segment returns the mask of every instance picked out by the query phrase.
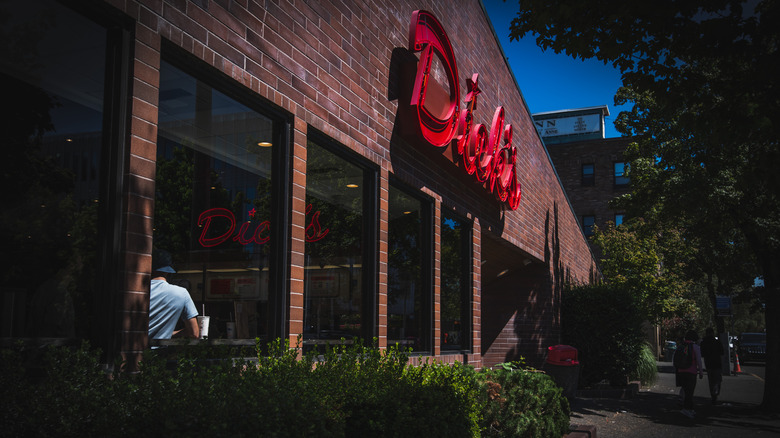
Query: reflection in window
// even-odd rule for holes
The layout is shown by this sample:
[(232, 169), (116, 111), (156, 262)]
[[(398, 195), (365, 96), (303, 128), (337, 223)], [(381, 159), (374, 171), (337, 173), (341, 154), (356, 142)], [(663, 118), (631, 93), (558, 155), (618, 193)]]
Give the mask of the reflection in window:
[(3, 104), (12, 111), (3, 117), (4, 151), (2, 162), (2, 211), (0, 221), (2, 292), (0, 337), (86, 337), (90, 335), (101, 258), (98, 254), (100, 224), (97, 213), (104, 200), (100, 195), (101, 151), (105, 146), (103, 139), (104, 96), (106, 67), (107, 29), (53, 2), (37, 1), (33, 2), (2, 2), (0, 14), (7, 19), (2, 21), (2, 36), (13, 36), (0, 42), (0, 82)]
[(398, 344), (405, 348), (410, 348), (414, 351), (427, 351), (430, 347), (431, 305), (431, 290), (426, 281), (430, 276), (425, 268), (430, 261), (429, 247), (424, 239), (431, 239), (430, 233), (423, 230), (430, 230), (430, 213), (425, 210), (428, 204), (410, 195), (391, 184), (389, 190), (388, 287), (388, 345)]
[(349, 340), (361, 337), (373, 320), (364, 310), (363, 274), (372, 270), (364, 271), (364, 199), (364, 170), (314, 142), (309, 141), (307, 156), (307, 184), (306, 191), (307, 219), (305, 253), (304, 314), (304, 345), (308, 349), (331, 342), (340, 342), (341, 337)]
[(469, 223), (455, 216), (443, 212), (441, 222), (441, 337), (440, 341), (442, 351), (461, 351), (470, 349), (471, 315), (470, 317), (471, 291), (471, 236)]
[(627, 176), (627, 172), (629, 167), (628, 163), (622, 162), (614, 162), (614, 186), (624, 186), (629, 184), (629, 177)]
[(209, 338), (228, 338), (227, 322), (235, 322), (235, 338), (266, 338), (269, 332), (270, 293), (269, 267), (272, 260), (271, 235), (274, 231), (271, 204), (272, 157), (274, 132), (272, 120), (247, 107), (170, 64), (164, 61), (161, 66), (160, 106), (157, 157), (156, 193), (154, 217), (154, 247), (172, 252), (177, 273), (167, 280), (186, 288), (195, 302), (199, 312), (210, 316)]
[(595, 216), (590, 215), (582, 216), (582, 225), (585, 236), (590, 236), (594, 235)]
[(582, 164), (582, 172), (581, 181), (582, 186), (593, 186), (595, 183), (595, 169), (594, 164), (591, 163), (587, 164)]

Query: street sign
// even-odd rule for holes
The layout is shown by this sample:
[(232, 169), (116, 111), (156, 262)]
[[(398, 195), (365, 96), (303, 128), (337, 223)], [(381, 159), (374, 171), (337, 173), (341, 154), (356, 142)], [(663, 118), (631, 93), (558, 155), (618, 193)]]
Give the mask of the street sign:
[(727, 296), (721, 296), (716, 296), (716, 312), (718, 316), (732, 316), (731, 301), (731, 297)]

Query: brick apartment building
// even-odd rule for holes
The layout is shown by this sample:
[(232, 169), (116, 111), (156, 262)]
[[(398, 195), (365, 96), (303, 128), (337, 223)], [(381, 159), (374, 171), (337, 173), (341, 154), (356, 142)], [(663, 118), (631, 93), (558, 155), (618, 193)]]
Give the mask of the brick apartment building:
[(532, 114), (534, 121), (545, 143), (559, 177), (586, 236), (590, 236), (594, 225), (601, 229), (605, 228), (609, 222), (620, 225), (625, 217), (625, 212), (610, 207), (609, 202), (616, 197), (629, 192), (629, 178), (626, 173), (628, 167), (623, 154), (630, 141), (630, 137), (604, 138), (604, 129), (605, 117), (609, 115), (608, 106), (603, 106)]
[[(152, 248), (170, 250), (177, 273), (170, 281), (186, 287), (200, 312), (211, 316), (208, 344), (249, 345), (278, 338), (303, 339), (305, 350), (356, 338), (377, 339), (380, 347), (397, 344), (413, 349), (415, 357), (464, 362), (480, 367), (525, 356), (532, 365), (541, 366), (547, 346), (559, 343), (560, 291), (565, 282), (589, 282), (599, 276), (596, 264), (480, 1), (274, 1), (46, 0), (4, 3), (3, 54), (0, 58), (3, 94), (14, 115), (5, 117), (9, 156), (3, 161), (3, 273), (0, 333), (3, 344), (69, 342), (83, 338), (133, 364), (150, 345), (166, 343), (147, 337)], [(606, 170), (596, 169), (597, 185)]]

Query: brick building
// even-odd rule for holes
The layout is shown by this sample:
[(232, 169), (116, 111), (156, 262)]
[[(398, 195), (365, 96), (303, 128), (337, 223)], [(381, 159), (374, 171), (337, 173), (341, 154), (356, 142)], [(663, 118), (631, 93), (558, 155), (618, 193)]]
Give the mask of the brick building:
[(171, 251), (176, 274), (169, 280), (187, 288), (199, 311), (212, 319), (206, 344), (245, 345), (277, 338), (303, 339), (305, 350), (356, 338), (377, 339), (380, 347), (398, 343), (413, 350), (415, 357), (465, 362), (481, 367), (524, 356), (540, 367), (547, 346), (559, 343), (560, 291), (565, 282), (591, 282), (598, 270), (480, 1), (451, 3), (430, 1), (287, 2), (126, 0), (45, 2), (4, 3), (10, 18), (4, 28), (1, 84), (14, 118), (6, 117), (10, 156), (4, 162), (2, 337), (4, 344), (62, 342), (84, 338), (133, 364), (148, 346), (167, 342), (147, 338), (152, 248)]
[(624, 212), (610, 207), (609, 202), (616, 197), (629, 192), (629, 178), (626, 173), (628, 167), (623, 154), (630, 141), (630, 137), (604, 138), (604, 129), (605, 117), (610, 114), (607, 105), (596, 107), (538, 113), (533, 115), (536, 126), (545, 143), (559, 177), (586, 236), (592, 235), (593, 224), (603, 230), (610, 221), (617, 225), (621, 224), (625, 216)]

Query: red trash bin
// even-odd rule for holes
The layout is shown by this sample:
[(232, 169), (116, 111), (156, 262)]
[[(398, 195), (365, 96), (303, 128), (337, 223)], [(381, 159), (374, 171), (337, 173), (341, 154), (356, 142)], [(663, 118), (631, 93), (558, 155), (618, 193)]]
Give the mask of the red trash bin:
[(563, 390), (563, 395), (570, 399), (575, 398), (579, 377), (579, 371), (578, 350), (572, 346), (566, 345), (557, 345), (548, 347), (548, 354), (544, 370)]

